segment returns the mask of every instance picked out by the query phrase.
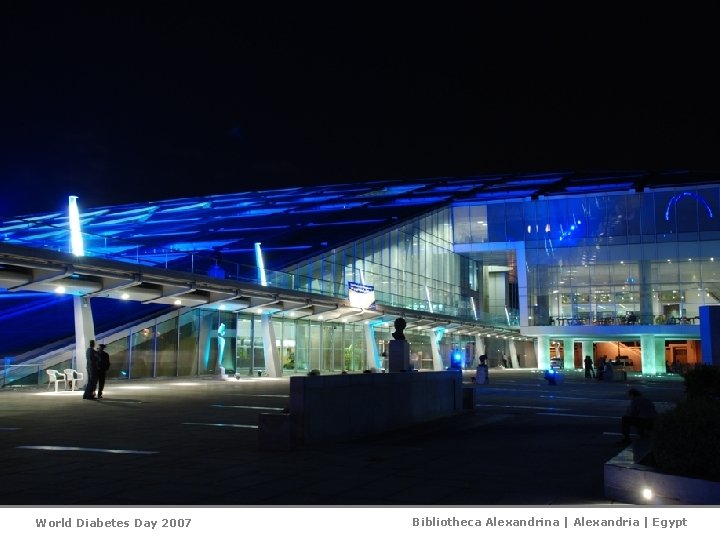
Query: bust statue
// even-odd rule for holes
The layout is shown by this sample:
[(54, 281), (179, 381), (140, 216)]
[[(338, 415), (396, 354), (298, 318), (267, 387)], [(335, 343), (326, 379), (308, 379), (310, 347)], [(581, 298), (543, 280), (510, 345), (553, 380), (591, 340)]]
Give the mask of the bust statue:
[(394, 322), (396, 332), (392, 333), (392, 337), (396, 340), (404, 341), (406, 339), (403, 332), (406, 327), (406, 323), (405, 319), (401, 318), (397, 318)]

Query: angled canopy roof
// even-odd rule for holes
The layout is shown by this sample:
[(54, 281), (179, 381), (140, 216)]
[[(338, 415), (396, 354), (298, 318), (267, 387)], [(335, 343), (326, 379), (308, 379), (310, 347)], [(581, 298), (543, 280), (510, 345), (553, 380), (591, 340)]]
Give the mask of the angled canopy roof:
[[(126, 261), (138, 260), (167, 266), (192, 254), (210, 255), (242, 264), (254, 265), (254, 243), (261, 242), (266, 266), (270, 269), (279, 269), (357, 238), (363, 237), (420, 214), (456, 203), (519, 200), (614, 191), (641, 191), (646, 189), (694, 184), (719, 183), (720, 174), (674, 171), (652, 173), (640, 171), (588, 174), (567, 171), (524, 175), (491, 175), (466, 178), (435, 178), (410, 181), (394, 180), (255, 191), (86, 209), (81, 212), (82, 229), (86, 236), (86, 247), (94, 256), (107, 256)], [(68, 218), (65, 212), (2, 219), (0, 226), (0, 239), (6, 242), (61, 251), (68, 251)]]

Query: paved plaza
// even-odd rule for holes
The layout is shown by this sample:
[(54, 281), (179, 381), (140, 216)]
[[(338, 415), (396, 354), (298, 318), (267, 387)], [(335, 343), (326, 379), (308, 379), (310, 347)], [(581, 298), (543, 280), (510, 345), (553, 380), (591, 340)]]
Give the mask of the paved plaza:
[(680, 400), (685, 389), (679, 376), (639, 377), (622, 382), (598, 382), (571, 371), (558, 386), (549, 386), (535, 370), (495, 370), (490, 371), (490, 384), (482, 387), (479, 405), (453, 417), (378, 436), (319, 446), (307, 446), (288, 451), (262, 451), (258, 445), (258, 415), (263, 412), (280, 412), (289, 405), (289, 379), (243, 378), (236, 380), (170, 379), (108, 382), (102, 401), (81, 400), (81, 393), (38, 387), (0, 390), (0, 505), (374, 505), (613, 505), (603, 494), (603, 464), (618, 453), (619, 419), (627, 405), (626, 390), (634, 385), (659, 404)]

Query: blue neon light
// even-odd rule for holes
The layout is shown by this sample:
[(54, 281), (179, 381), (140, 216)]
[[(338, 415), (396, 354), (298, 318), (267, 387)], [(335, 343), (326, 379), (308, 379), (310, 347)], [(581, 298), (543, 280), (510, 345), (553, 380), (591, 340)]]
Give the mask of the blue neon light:
[(670, 221), (670, 209), (672, 205), (677, 203), (681, 199), (688, 196), (693, 198), (704, 205), (707, 211), (709, 219), (713, 217), (713, 213), (706, 199), (700, 195), (696, 193), (692, 192), (684, 192), (671, 198), (666, 208), (665, 217), (666, 221)]

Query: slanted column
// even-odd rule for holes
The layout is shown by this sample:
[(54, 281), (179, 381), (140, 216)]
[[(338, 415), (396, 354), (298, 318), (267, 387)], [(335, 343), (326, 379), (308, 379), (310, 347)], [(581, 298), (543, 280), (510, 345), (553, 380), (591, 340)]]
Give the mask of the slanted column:
[(647, 335), (645, 334), (641, 336), (641, 361), (643, 374), (652, 375), (666, 372), (665, 359), (665, 339), (654, 335)]
[(563, 341), (563, 368), (567, 370), (574, 369), (574, 340), (571, 338), (564, 338)]
[(517, 353), (516, 344), (515, 340), (509, 340), (508, 346), (511, 363), (512, 368), (519, 368), (519, 363)]
[(75, 329), (75, 366), (72, 367), (79, 372), (84, 374), (85, 381), (89, 380), (86, 363), (86, 350), (89, 345), (89, 341), (95, 339), (94, 322), (90, 304), (90, 298), (85, 296), (73, 296), (73, 306)]
[(374, 324), (363, 324), (363, 334), (365, 339), (366, 351), (366, 361), (367, 369), (374, 371), (381, 371), (382, 366), (376, 340), (375, 339)]
[(445, 368), (443, 363), (442, 358), (439, 347), (439, 343), (441, 340), (444, 333), (444, 329), (437, 329), (432, 331), (431, 340), (431, 347), (433, 366), (433, 371), (444, 371)]
[(549, 369), (550, 365), (550, 355), (549, 351), (550, 347), (550, 338), (547, 336), (539, 336), (537, 340), (537, 353), (538, 369), (543, 370)]
[(272, 323), (272, 317), (270, 313), (263, 313), (261, 316), (261, 326), (263, 338), (263, 344), (265, 359), (265, 369), (269, 377), (282, 377), (282, 368), (274, 330), (274, 326)]

